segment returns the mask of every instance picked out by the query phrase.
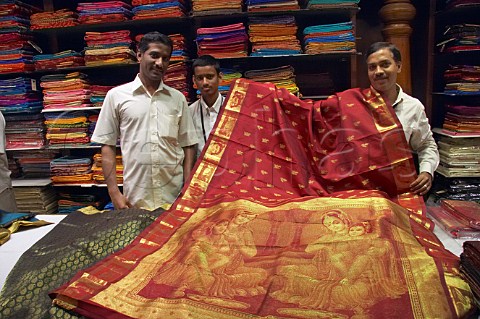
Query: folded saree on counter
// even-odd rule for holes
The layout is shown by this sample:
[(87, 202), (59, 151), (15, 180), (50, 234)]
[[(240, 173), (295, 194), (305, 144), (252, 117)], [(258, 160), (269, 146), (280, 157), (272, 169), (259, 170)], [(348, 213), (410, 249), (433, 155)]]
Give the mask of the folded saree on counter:
[(423, 199), (408, 192), (410, 183), (416, 178), (414, 163), (400, 123), (393, 110), (374, 90), (352, 89), (318, 102), (300, 100), (284, 89), (241, 79), (234, 83), (216, 124), (190, 179), (173, 205), (124, 249), (113, 254), (93, 266), (79, 272), (70, 281), (51, 293), (55, 305), (90, 318), (431, 318), (456, 318), (466, 316), (472, 309), (472, 296), (468, 286), (458, 275), (459, 258), (447, 251), (432, 232), (432, 222), (426, 217)]
[(463, 245), (463, 252), (460, 257), (461, 258), (460, 265), (460, 270), (462, 275), (470, 286), (473, 293), (475, 297), (475, 301), (478, 307), (480, 307), (480, 245), (480, 241), (466, 241)]

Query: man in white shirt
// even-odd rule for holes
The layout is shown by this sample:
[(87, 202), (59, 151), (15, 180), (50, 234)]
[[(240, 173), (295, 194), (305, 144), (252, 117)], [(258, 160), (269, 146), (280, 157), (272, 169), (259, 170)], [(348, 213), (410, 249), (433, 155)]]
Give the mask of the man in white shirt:
[(377, 42), (372, 44), (366, 54), (367, 58), (368, 75), (371, 85), (382, 97), (388, 104), (392, 105), (399, 120), (402, 125), (406, 139), (412, 150), (418, 155), (419, 163), (419, 174), (415, 181), (410, 185), (412, 192), (419, 195), (425, 195), (430, 189), (432, 185), (433, 175), (439, 163), (439, 154), (423, 105), (418, 99), (414, 98), (403, 92), (402, 88), (396, 83), (397, 76), (401, 71), (401, 55), (399, 50), (393, 44), (386, 42)]
[(200, 99), (190, 105), (190, 109), (197, 134), (198, 140), (197, 157), (198, 159), (207, 141), (211, 131), (215, 124), (224, 100), (224, 97), (219, 94), (218, 87), (223, 75), (220, 71), (220, 66), (218, 61), (211, 55), (203, 55), (193, 61), (193, 80), (201, 95)]
[(0, 209), (7, 212), (17, 212), (17, 207), (10, 176), (11, 173), (8, 167), (8, 162), (6, 154), (6, 144), (5, 129), (6, 123), (2, 113), (0, 111)]
[[(183, 94), (163, 83), (163, 76), (167, 69), (171, 55), (173, 44), (169, 37), (157, 32), (151, 32), (144, 35), (138, 46), (139, 73), (133, 81), (112, 89), (106, 95), (93, 136), (92, 141), (102, 144), (102, 169), (106, 179), (109, 194), (115, 208), (120, 209), (134, 207), (152, 210), (173, 202), (178, 195), (184, 182), (189, 176), (194, 164), (197, 138), (186, 100)], [(116, 177), (116, 143), (119, 138), (124, 170), (123, 194), (119, 189)]]

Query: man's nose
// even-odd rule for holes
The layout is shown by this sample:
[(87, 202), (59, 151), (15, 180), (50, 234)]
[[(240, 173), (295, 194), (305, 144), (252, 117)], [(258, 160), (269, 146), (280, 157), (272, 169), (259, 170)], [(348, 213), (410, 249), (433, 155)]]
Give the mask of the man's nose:
[(163, 63), (163, 59), (161, 58), (157, 58), (159, 59), (156, 59), (155, 63), (158, 65), (162, 65)]

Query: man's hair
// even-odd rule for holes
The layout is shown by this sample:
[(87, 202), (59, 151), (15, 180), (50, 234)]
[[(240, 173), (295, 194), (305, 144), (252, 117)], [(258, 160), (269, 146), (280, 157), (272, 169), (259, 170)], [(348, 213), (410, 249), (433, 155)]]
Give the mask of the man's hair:
[(171, 52), (173, 49), (173, 42), (168, 36), (156, 31), (152, 32), (146, 33), (141, 39), (138, 45), (138, 49), (140, 53), (143, 53), (147, 51), (150, 43), (161, 43), (169, 47)]
[(220, 72), (220, 65), (217, 59), (210, 55), (203, 55), (194, 60), (194, 61), (192, 65), (193, 70), (196, 68), (194, 67), (212, 66), (214, 67), (218, 75)]
[(392, 52), (395, 62), (401, 62), (401, 54), (399, 50), (394, 44), (387, 42), (374, 42), (369, 48), (366, 53), (366, 58), (367, 58), (372, 54), (379, 50), (386, 48), (390, 50)]

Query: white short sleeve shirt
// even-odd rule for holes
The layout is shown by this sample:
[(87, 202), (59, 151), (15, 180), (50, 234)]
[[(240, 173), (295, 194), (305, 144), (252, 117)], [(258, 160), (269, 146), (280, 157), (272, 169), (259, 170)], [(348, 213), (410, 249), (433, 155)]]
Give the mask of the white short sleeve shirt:
[(155, 209), (166, 203), (172, 203), (179, 193), (183, 184), (183, 167), (184, 153), (182, 148), (196, 144), (197, 138), (186, 100), (182, 93), (166, 85), (162, 82), (154, 94), (150, 95), (137, 75), (134, 81), (111, 89), (106, 96), (91, 141), (108, 145), (116, 145), (118, 139), (120, 139), (124, 170), (124, 180), (123, 193), (135, 207), (147, 209)]

